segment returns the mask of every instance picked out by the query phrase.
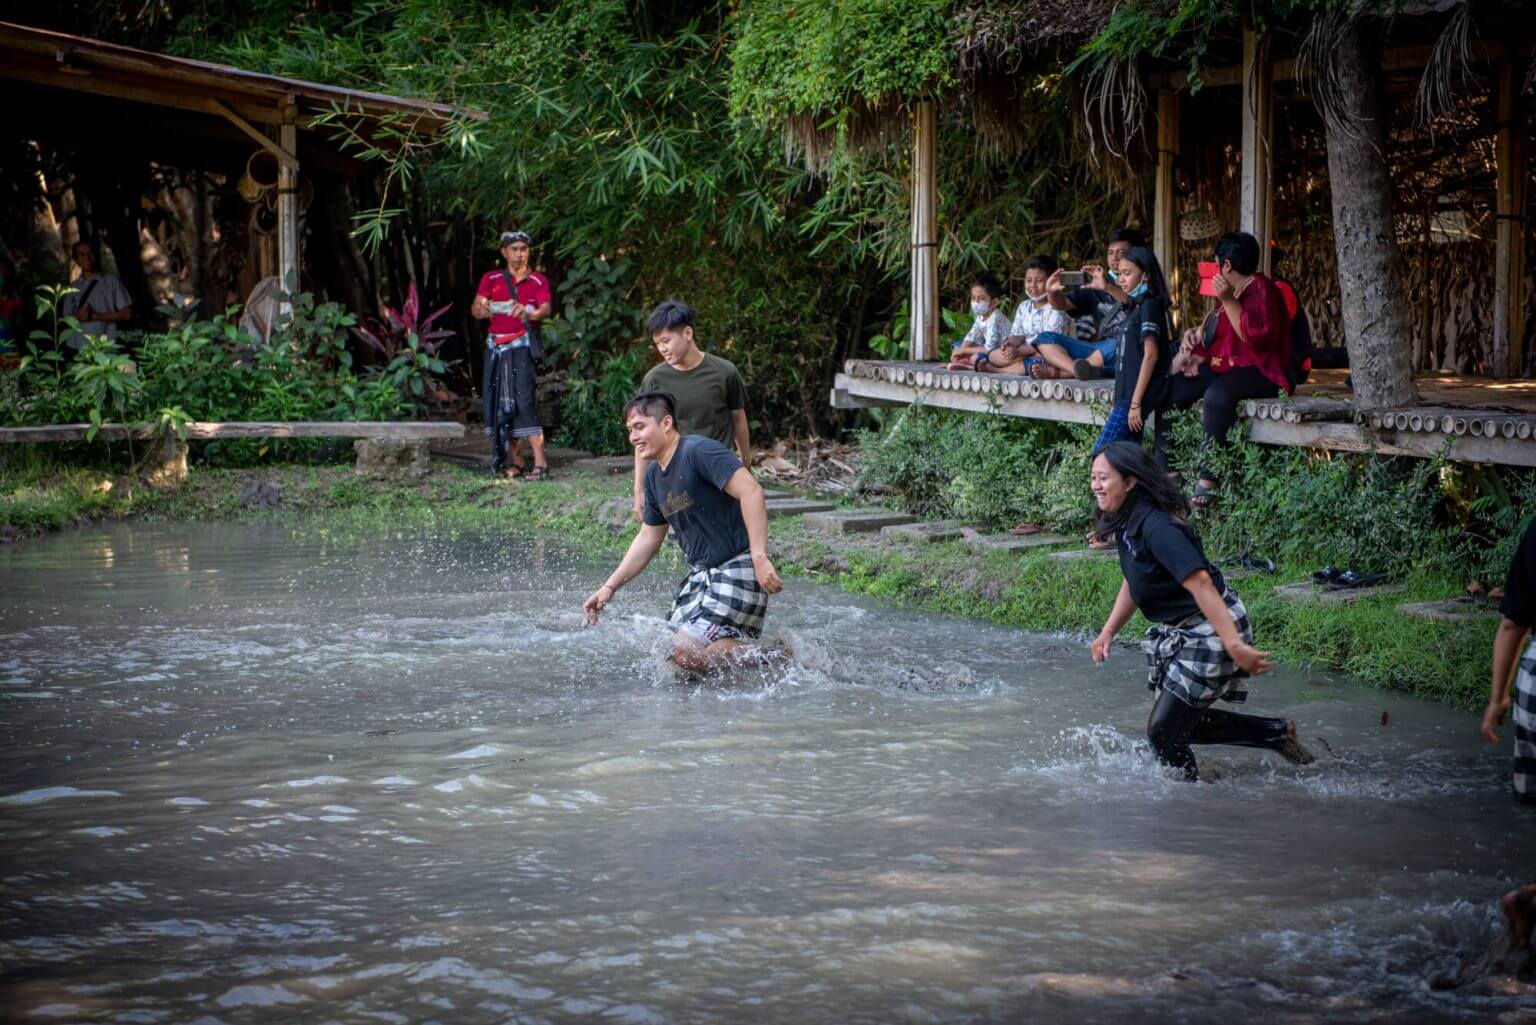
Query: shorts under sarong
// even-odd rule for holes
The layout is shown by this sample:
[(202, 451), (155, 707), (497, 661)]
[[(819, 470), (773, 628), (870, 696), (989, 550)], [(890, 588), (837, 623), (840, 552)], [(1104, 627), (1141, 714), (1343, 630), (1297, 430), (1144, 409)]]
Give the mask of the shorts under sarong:
[(1521, 658), (1514, 683), (1511, 701), (1511, 714), (1514, 732), (1513, 782), (1515, 792), (1523, 797), (1536, 797), (1536, 637), (1533, 636)]
[(716, 567), (695, 567), (678, 587), (668, 622), (706, 643), (722, 639), (754, 639), (760, 637), (766, 614), (768, 596), (757, 581), (750, 554), (742, 553)]
[[(1155, 625), (1148, 630), (1142, 645), (1148, 661), (1148, 689), (1166, 691), (1193, 707), (1206, 708), (1218, 700), (1236, 703), (1247, 699), (1245, 682), (1249, 675), (1232, 661), (1214, 627), (1202, 613), (1197, 612), (1173, 625)], [(1232, 589), (1227, 587), (1222, 596), (1242, 640), (1251, 645), (1253, 638), (1251, 621), (1244, 605)]]

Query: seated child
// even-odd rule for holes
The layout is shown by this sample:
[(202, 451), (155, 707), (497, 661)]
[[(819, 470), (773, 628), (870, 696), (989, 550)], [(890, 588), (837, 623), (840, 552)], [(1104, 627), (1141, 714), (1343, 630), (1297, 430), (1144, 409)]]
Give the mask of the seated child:
[(1026, 297), (1019, 305), (1013, 319), (1009, 336), (998, 348), (989, 354), (986, 364), (978, 366), (978, 370), (1016, 374), (1026, 374), (1030, 365), (1040, 361), (1033, 343), (1038, 336), (1046, 332), (1064, 333), (1072, 328), (1068, 314), (1050, 305), (1045, 282), (1058, 268), (1057, 262), (1048, 255), (1036, 255), (1026, 263), (1024, 282)]
[(1001, 284), (995, 276), (984, 272), (974, 278), (970, 286), (971, 310), (975, 318), (974, 324), (961, 341), (952, 349), (951, 360), (946, 370), (977, 370), (1001, 344), (1009, 333), (1009, 320), (996, 306), (1003, 290)]

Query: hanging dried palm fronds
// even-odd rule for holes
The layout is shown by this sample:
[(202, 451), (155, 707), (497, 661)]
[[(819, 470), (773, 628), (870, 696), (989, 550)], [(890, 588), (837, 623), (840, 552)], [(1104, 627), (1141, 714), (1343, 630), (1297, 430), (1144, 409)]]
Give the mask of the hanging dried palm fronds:
[(1463, 2), (1452, 14), (1436, 42), (1422, 75), (1417, 93), (1418, 125), (1427, 128), (1436, 118), (1449, 113), (1455, 108), (1461, 95), (1471, 93), (1476, 87), (1471, 67), (1472, 53), (1472, 20), (1471, 3)]
[(1147, 95), (1136, 60), (1105, 62), (1091, 68), (1086, 75), (1083, 87), (1083, 112), (1085, 122), (1089, 128), (1090, 157), (1096, 161), (1100, 142), (1111, 156), (1126, 159), (1132, 143), (1141, 133), (1146, 120)]

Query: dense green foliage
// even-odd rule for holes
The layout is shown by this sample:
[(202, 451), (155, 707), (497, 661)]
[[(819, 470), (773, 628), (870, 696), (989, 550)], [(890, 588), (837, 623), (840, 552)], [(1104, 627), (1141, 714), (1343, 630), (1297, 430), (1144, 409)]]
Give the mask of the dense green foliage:
[(737, 21), (732, 51), (731, 86), (733, 109), (766, 124), (775, 124), (788, 115), (808, 113), (837, 124), (848, 116), (850, 105), (916, 97), (937, 90), (954, 81), (949, 31), (953, 4), (948, 0), (743, 0)]
[[(70, 359), (61, 340), (80, 325), (72, 317), (53, 316), (53, 296), (43, 295), (42, 319), (51, 329), (34, 331), (16, 365), (0, 374), (0, 426), (59, 423), (123, 423), (155, 425), (170, 433), (181, 433), (189, 421), (401, 420), (417, 412), (429, 399), (446, 367), (411, 330), (383, 333), (397, 349), (387, 362), (364, 369), (356, 365), (347, 343), (356, 319), (336, 305), (302, 292), (292, 297), (292, 314), (280, 317), (266, 342), (254, 342), (230, 313), (175, 322), (167, 330), (116, 340), (94, 336)], [(275, 450), (274, 443), (223, 444), (223, 452), (238, 457)]]
[[(1427, 460), (1335, 454), (1240, 443), (1213, 454), (1205, 451), (1197, 415), (1175, 417), (1172, 462), (1186, 480), (1195, 480), (1201, 465), (1212, 465), (1223, 484), (1220, 502), (1196, 516), (1208, 550), (1215, 558), (1253, 553), (1313, 570), (1328, 564), (1402, 578), (1417, 573), (1463, 574), (1501, 583), (1522, 523), (1536, 511), (1536, 473), (1449, 465)], [(1070, 534), (1088, 529), (1093, 509), (1085, 489), (1094, 429), (1004, 417), (954, 414), (913, 407), (891, 418), (884, 432), (864, 435), (863, 483), (909, 512), (1000, 527), (1027, 519)]]

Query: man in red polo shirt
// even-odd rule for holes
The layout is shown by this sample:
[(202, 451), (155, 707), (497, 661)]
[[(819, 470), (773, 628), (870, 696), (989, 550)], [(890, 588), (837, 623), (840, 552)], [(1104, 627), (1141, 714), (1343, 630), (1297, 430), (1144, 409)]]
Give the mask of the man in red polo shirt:
[(536, 410), (536, 356), (543, 355), (538, 325), (552, 314), (551, 292), (547, 279), (530, 269), (530, 235), (520, 231), (507, 231), (501, 235), (501, 251), (506, 267), (486, 273), (481, 280), (470, 312), (475, 318), (489, 321), (482, 394), (486, 430), (493, 440), (492, 475), (516, 477), (523, 473), (520, 441), (527, 438), (534, 452), (534, 467), (528, 479), (541, 480), (548, 476), (544, 434)]
[[(1234, 231), (1224, 235), (1215, 243), (1215, 267), (1209, 291), (1219, 302), (1210, 336), (1197, 327), (1187, 330), (1172, 366), (1173, 378), (1168, 406), (1185, 409), (1201, 398), (1203, 424), (1208, 441), (1222, 446), (1236, 420), (1236, 409), (1241, 400), (1272, 397), (1295, 390), (1286, 371), (1290, 356), (1290, 315), (1276, 283), (1258, 270), (1260, 250), (1254, 235)], [(1215, 502), (1220, 488), (1212, 469), (1203, 467), (1191, 501), (1198, 507)]]

